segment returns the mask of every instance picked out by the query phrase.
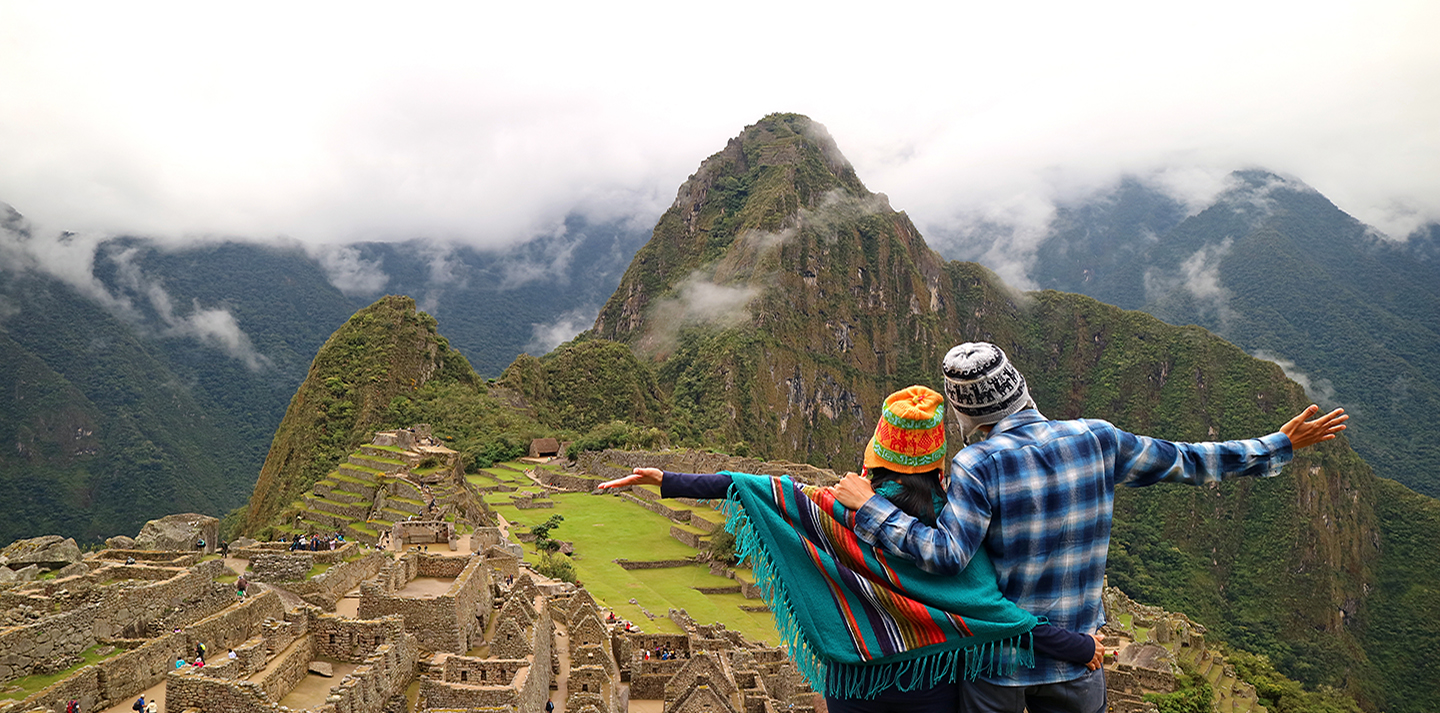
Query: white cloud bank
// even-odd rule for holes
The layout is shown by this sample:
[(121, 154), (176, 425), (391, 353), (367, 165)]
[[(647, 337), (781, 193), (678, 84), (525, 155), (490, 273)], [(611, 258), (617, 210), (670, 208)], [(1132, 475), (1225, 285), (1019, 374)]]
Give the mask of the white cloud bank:
[[(244, 8), (190, 3), (92, 4), (9, 3), (0, 7), (0, 196), (50, 230), (137, 234), (175, 242), (201, 236), (291, 237), (311, 245), (421, 238), (495, 248), (528, 239), (576, 208), (596, 220), (636, 215), (652, 222), (695, 166), (748, 123), (771, 111), (800, 111), (825, 124), (868, 185), (908, 212), (927, 235), (988, 220), (1029, 241), (1057, 202), (1114, 181), (1120, 174), (1169, 175), (1177, 192), (1200, 196), (1230, 169), (1257, 166), (1298, 177), (1394, 238), (1440, 213), (1440, 4), (1423, 0), (1177, 4), (1108, 0), (1094, 3), (894, 3), (883, 8), (740, 2), (717, 14), (711, 6), (667, 3), (509, 5), (444, 3), (402, 7), (356, 3), (252, 3)], [(338, 268), (353, 290), (370, 290), (382, 277), (342, 258)]]

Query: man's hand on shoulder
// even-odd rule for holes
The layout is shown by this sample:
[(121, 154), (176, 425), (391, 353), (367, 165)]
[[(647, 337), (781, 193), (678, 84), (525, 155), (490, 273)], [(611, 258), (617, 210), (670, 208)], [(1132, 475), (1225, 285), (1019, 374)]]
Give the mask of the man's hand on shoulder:
[(1326, 441), (1331, 440), (1346, 428), (1345, 423), (1349, 417), (1342, 408), (1338, 408), (1329, 413), (1309, 421), (1305, 420), (1319, 412), (1319, 406), (1312, 404), (1279, 429), (1290, 439), (1293, 452)]
[(633, 468), (632, 475), (601, 483), (597, 488), (606, 489), (640, 485), (661, 485), (663, 478), (663, 471), (657, 468)]

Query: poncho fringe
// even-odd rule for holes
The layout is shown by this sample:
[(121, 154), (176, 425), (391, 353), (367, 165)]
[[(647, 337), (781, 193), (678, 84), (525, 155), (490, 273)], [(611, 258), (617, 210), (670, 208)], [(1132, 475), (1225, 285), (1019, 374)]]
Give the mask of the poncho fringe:
[(733, 480), (726, 500), (718, 505), (726, 518), (726, 530), (734, 535), (736, 556), (743, 562), (749, 562), (764, 602), (773, 614), (777, 630), (798, 670), (813, 689), (831, 697), (871, 699), (893, 687), (903, 691), (928, 688), (956, 680), (962, 675), (966, 680), (1011, 674), (1018, 666), (1034, 667), (1033, 639), (1030, 632), (1033, 622), (1017, 635), (972, 645), (933, 645), (924, 648), (938, 650), (931, 653), (909, 652), (863, 664), (845, 663), (826, 657), (796, 615), (790, 586), (739, 496), (740, 477), (748, 474), (731, 473)]

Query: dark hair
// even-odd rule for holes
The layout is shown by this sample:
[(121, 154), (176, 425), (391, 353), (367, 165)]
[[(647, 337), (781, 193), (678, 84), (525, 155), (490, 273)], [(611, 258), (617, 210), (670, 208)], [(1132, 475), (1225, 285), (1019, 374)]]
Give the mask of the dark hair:
[(896, 507), (932, 527), (936, 525), (938, 515), (934, 506), (934, 497), (938, 495), (941, 500), (945, 500), (946, 494), (941, 485), (939, 468), (920, 473), (903, 473), (882, 467), (874, 467), (867, 470), (873, 486), (891, 480), (901, 484), (902, 492), (890, 500)]

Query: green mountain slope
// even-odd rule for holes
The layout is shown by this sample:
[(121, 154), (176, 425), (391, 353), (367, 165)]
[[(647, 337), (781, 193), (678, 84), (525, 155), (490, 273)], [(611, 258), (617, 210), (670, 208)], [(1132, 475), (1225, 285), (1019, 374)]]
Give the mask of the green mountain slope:
[(1062, 209), (1029, 274), (1038, 284), (1083, 293), (1126, 308), (1143, 309), (1173, 324), (1200, 324), (1253, 353), (1292, 363), (1292, 373), (1305, 375), (1316, 397), (1346, 406), (1358, 417), (1349, 435), (1356, 449), (1380, 472), (1431, 496), (1440, 494), (1440, 392), (1440, 261), (1436, 260), (1434, 226), (1403, 243), (1388, 242), (1305, 185), (1258, 170), (1233, 173), (1231, 187), (1202, 212), (1170, 225), (1176, 201), (1130, 181), (1096, 201)]
[(172, 370), (153, 345), (138, 338), (133, 329), (60, 281), (0, 271), (0, 296), (10, 308), (0, 326), (0, 440), (0, 497), (6, 517), (0, 519), (0, 542), (52, 532), (73, 535), (88, 543), (115, 534), (136, 533), (147, 519), (178, 511), (221, 513), (243, 502), (251, 485), (242, 475), (245, 453), (226, 430), (217, 408)]
[[(673, 418), (694, 425), (690, 440), (726, 448), (742, 442), (763, 456), (852, 469), (888, 391), (914, 382), (936, 386), (939, 357), (954, 343), (979, 338), (1000, 343), (1029, 377), (1041, 410), (1054, 417), (1103, 417), (1129, 429), (1178, 440), (1226, 439), (1271, 432), (1307, 403), (1304, 393), (1272, 363), (1261, 361), (1198, 327), (1173, 327), (1147, 315), (1056, 292), (1017, 294), (978, 264), (945, 262), (930, 250), (906, 217), (866, 190), (822, 128), (801, 115), (768, 115), (707, 160), (683, 186), (597, 319), (591, 336), (622, 341), (650, 360), (673, 397)], [(1201, 488), (1159, 487), (1124, 492), (1118, 497), (1113, 578), (1136, 597), (1192, 614), (1237, 645), (1270, 655), (1285, 671), (1309, 683), (1342, 686), (1376, 709), (1429, 711), (1440, 699), (1399, 697), (1398, 681), (1419, 671), (1375, 666), (1408, 644), (1371, 634), (1370, 593), (1391, 575), (1411, 583), (1414, 573), (1394, 574), (1380, 547), (1390, 546), (1376, 511), (1378, 480), (1342, 440), (1302, 454), (1281, 478)], [(1407, 600), (1398, 606), (1413, 620), (1438, 625), (1437, 613)], [(1123, 222), (1136, 230), (1176, 218), (1160, 209)], [(1401, 489), (1394, 497), (1417, 506), (1430, 501)]]

